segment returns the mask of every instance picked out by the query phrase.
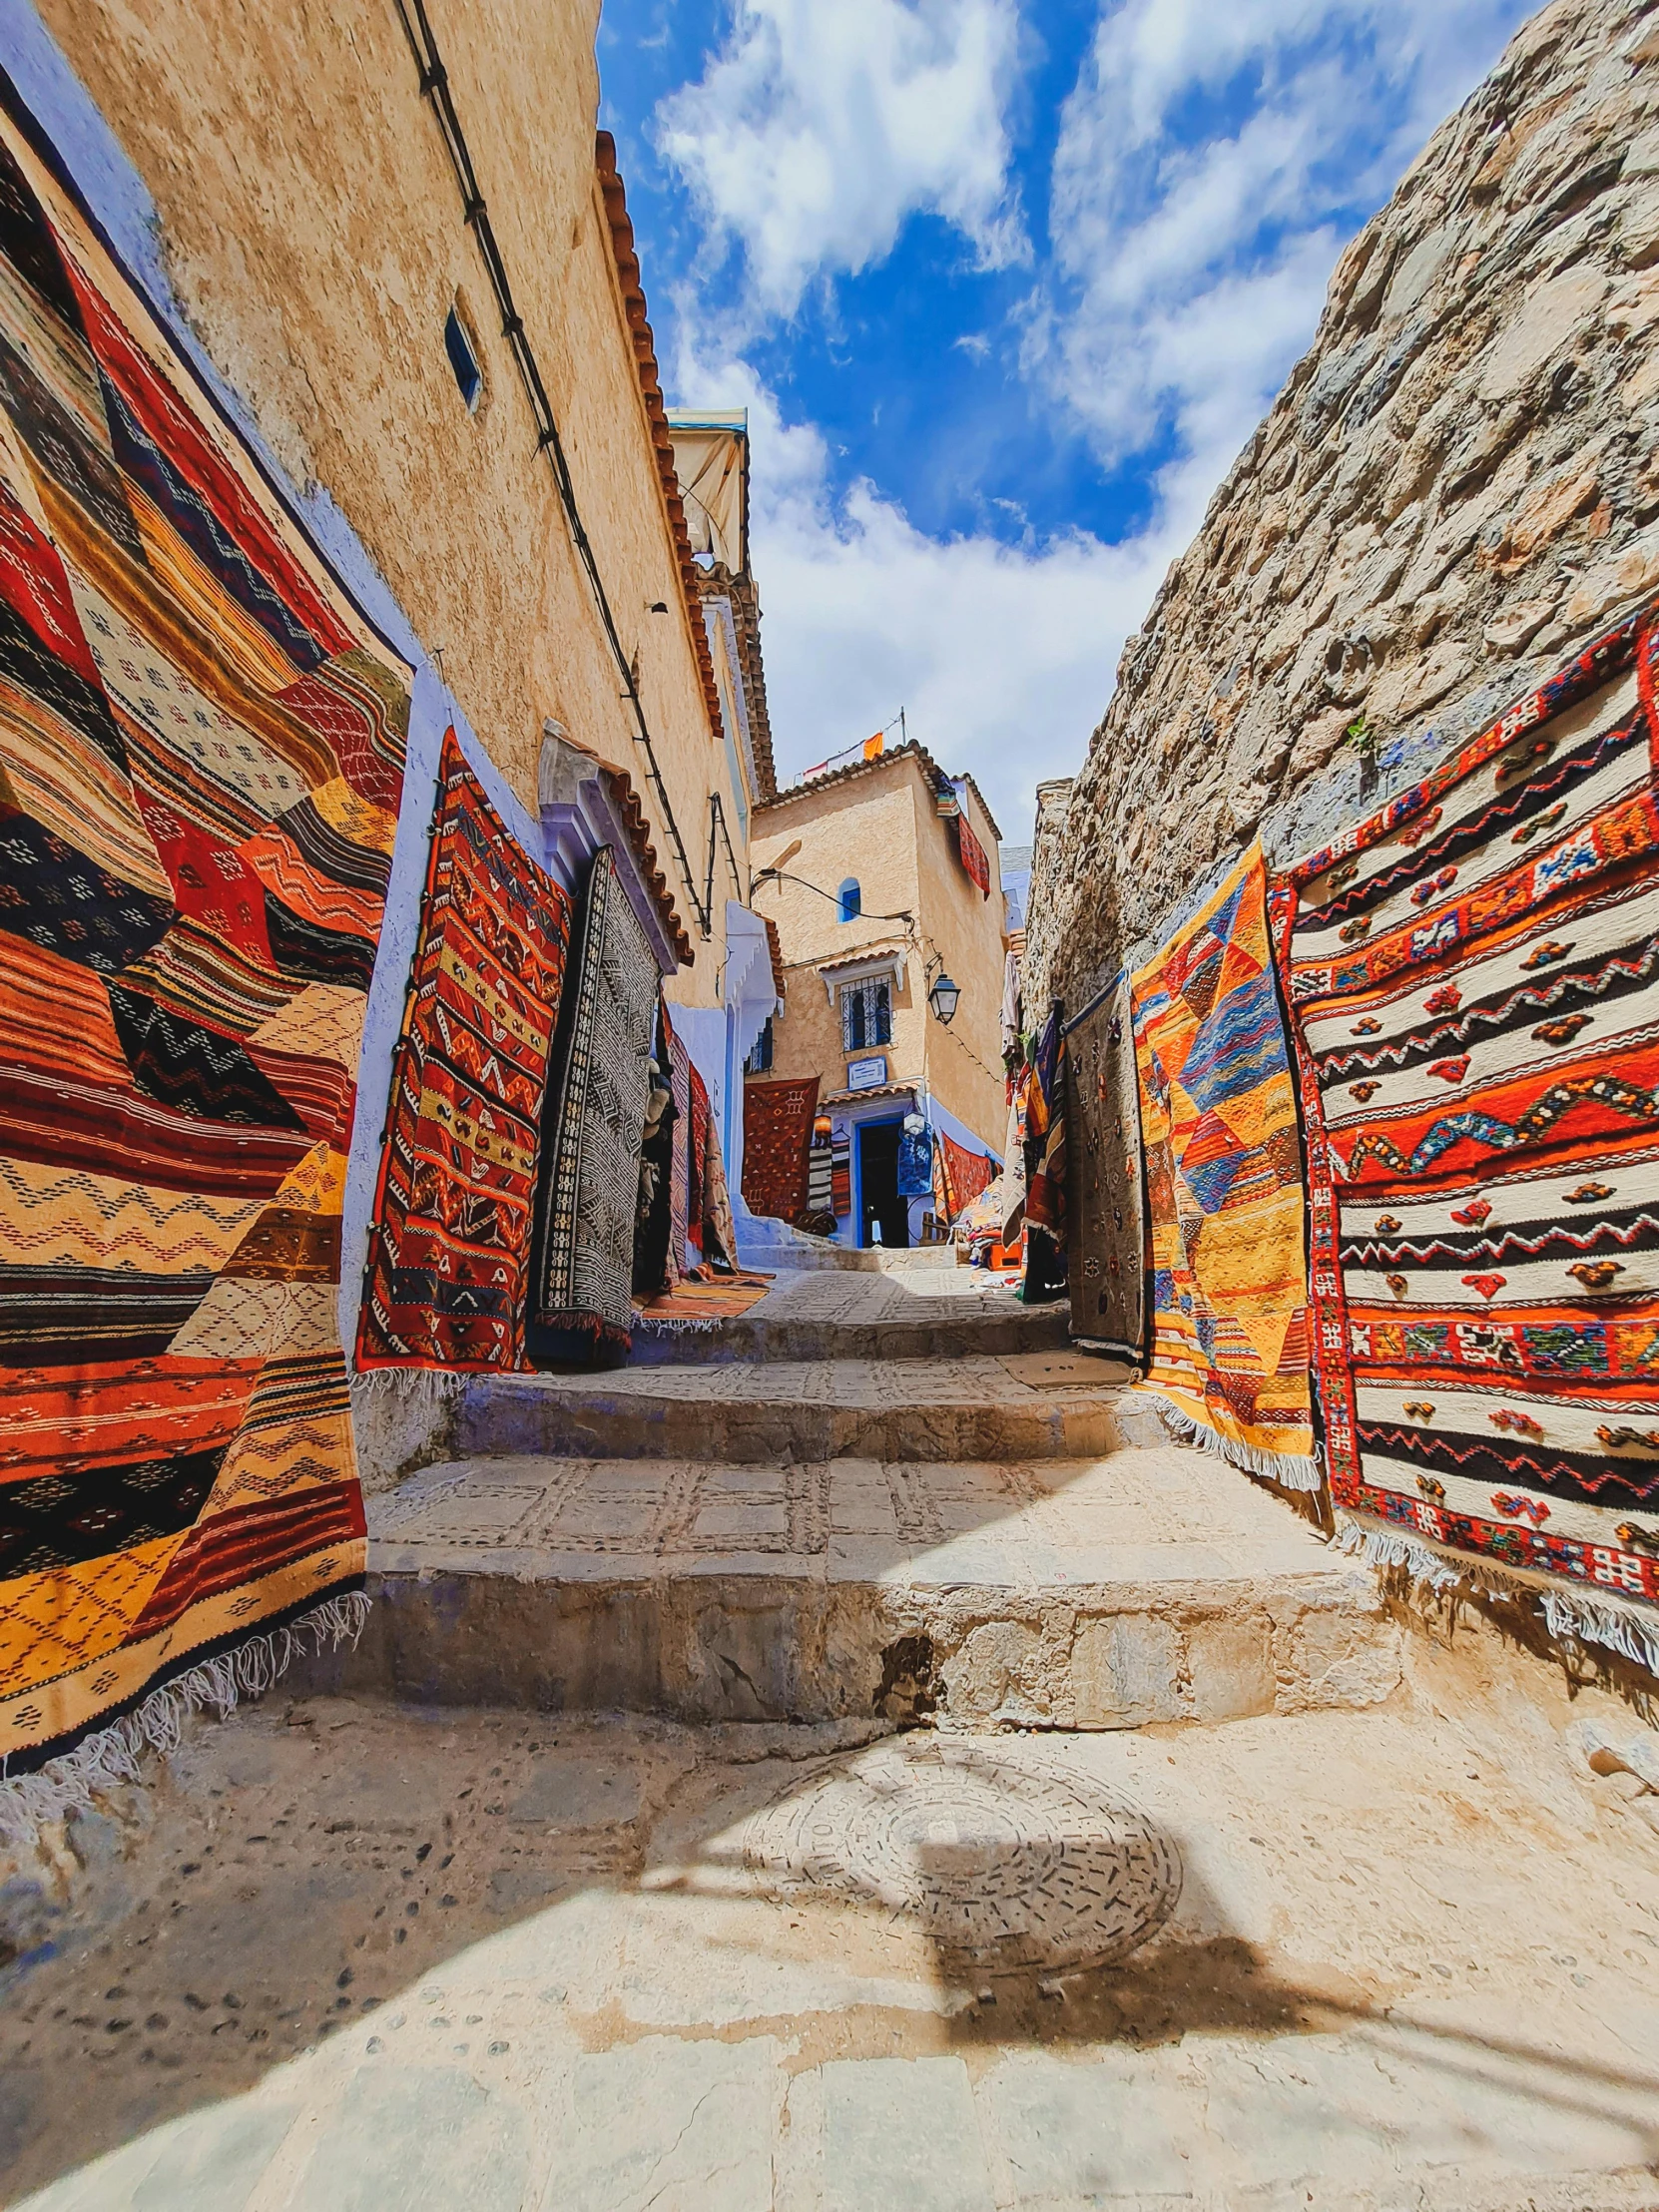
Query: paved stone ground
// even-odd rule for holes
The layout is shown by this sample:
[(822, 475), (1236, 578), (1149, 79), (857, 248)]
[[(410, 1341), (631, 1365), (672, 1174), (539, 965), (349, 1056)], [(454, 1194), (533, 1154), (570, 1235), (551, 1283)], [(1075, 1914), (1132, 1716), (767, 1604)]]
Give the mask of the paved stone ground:
[[(1659, 2200), (1659, 1837), (1629, 1775), (1596, 1779), (1564, 1740), (1570, 1711), (1547, 1670), (1484, 1644), (1445, 1658), (1416, 1645), (1416, 1681), (1388, 1707), (1107, 1737), (853, 1740), (828, 1731), (407, 1712), (278, 1697), (194, 1733), (146, 1804), (153, 1827), (130, 1858), (111, 1820), (76, 1822), (80, 1929), (53, 1926), (0, 1991), (0, 2163), (7, 2203), (38, 2212), (1192, 2212), (1634, 2211)], [(1126, 1808), (1111, 1827), (1165, 1869), (1132, 1907), (1164, 1921), (1126, 1957), (1067, 1975), (1063, 1915), (1006, 1971), (966, 1954), (950, 1911), (998, 1893), (1020, 1853), (1060, 1847), (1098, 1797)], [(945, 1759), (959, 1778), (916, 1820), (893, 1764)], [(870, 1858), (867, 1807), (896, 1804), (886, 1850)], [(1631, 1730), (1630, 1714), (1590, 1692), (1577, 1705)]]

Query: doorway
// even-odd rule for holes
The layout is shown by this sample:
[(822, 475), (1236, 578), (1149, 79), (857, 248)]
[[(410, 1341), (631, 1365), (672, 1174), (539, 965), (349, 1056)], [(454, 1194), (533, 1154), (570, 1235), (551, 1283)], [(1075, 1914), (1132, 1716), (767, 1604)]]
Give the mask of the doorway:
[(888, 1248), (906, 1248), (909, 1243), (909, 1202), (899, 1195), (897, 1169), (901, 1119), (863, 1125), (858, 1132), (858, 1154), (861, 1230), (858, 1243), (867, 1248), (877, 1241), (874, 1232), (879, 1229), (879, 1243)]

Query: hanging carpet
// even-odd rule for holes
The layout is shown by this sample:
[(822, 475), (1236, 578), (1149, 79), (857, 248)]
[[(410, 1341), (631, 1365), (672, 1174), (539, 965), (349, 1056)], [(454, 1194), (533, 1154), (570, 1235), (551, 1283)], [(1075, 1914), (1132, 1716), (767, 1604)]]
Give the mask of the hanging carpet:
[(830, 1145), (830, 1207), (836, 1219), (844, 1219), (851, 1214), (851, 1137), (848, 1125), (838, 1121), (833, 1124)]
[(1113, 1353), (1140, 1368), (1146, 1360), (1145, 1229), (1140, 1119), (1128, 975), (1121, 975), (1068, 1028), (1070, 1148), (1075, 1161), (1075, 1212), (1067, 1251), (1072, 1337)]
[(1316, 1351), (1335, 1497), (1379, 1560), (1437, 1557), (1533, 1582), (1555, 1629), (1569, 1628), (1659, 1665), (1659, 823), (1653, 794), (1652, 632), (1632, 622), (1603, 639), (1439, 770), (1293, 872), (1274, 900), (1296, 1026), (1310, 1147)]
[(689, 1240), (692, 1156), (691, 1129), (692, 1095), (690, 1054), (685, 1044), (674, 1032), (666, 1003), (663, 1007), (663, 1023), (670, 1055), (669, 1074), (673, 1103), (671, 1193), (671, 1254), (675, 1276), (684, 1275), (693, 1263)]
[(269, 1681), (294, 1647), (286, 1623), (343, 1633), (358, 1618), (365, 1546), (337, 1317), (341, 1206), (366, 990), (373, 968), (403, 773), (410, 673), (349, 600), (93, 227), (0, 79), (0, 1826), (52, 1817), (190, 1707)]
[(1131, 981), (1153, 1278), (1152, 1344), (1145, 1387), (1161, 1396), (1199, 1443), (1294, 1489), (1319, 1489), (1309, 1379), (1303, 1169), (1294, 1090), (1270, 951), (1261, 849), (1254, 845), (1205, 906)]
[(711, 1119), (708, 1089), (694, 1062), (688, 1064), (688, 1077), (691, 1107), (687, 1128), (688, 1155), (687, 1240), (693, 1266), (701, 1264), (705, 1256), (708, 1156)]
[(953, 1216), (978, 1197), (997, 1173), (996, 1162), (985, 1154), (971, 1150), (940, 1131), (940, 1142), (944, 1157), (947, 1186)]
[(528, 1345), (537, 1361), (603, 1364), (624, 1358), (630, 1344), (635, 1237), (653, 1042), (658, 1020), (660, 971), (652, 947), (621, 882), (610, 846), (600, 846), (591, 864), (573, 970), (566, 991), (544, 1126), (546, 1157), (540, 1181), (535, 1285)]
[[(805, 1080), (745, 1081), (743, 1095), (744, 1129), (742, 1193), (751, 1213), (794, 1223), (809, 1209), (808, 1166), (819, 1084), (817, 1076)], [(827, 1189), (821, 1203), (828, 1205)]]
[(1025, 1215), (1027, 1234), (1023, 1297), (1031, 1303), (1053, 1300), (1067, 1290), (1067, 1211), (1066, 1046), (1059, 1005), (1052, 1008), (1033, 1053), (1026, 1093), (1025, 1165), (1026, 1169)]
[(440, 754), (437, 812), (410, 987), (394, 1072), (357, 1347), (358, 1369), (415, 1368), (473, 1372), (522, 1368), (533, 1198), (550, 1051), (570, 930), (569, 898), (509, 833), (472, 772), (451, 729)]

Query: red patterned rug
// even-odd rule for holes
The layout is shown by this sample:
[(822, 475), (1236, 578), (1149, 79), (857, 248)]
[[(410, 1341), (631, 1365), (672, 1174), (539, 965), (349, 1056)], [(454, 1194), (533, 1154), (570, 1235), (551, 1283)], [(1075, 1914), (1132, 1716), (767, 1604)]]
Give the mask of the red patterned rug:
[(741, 1190), (751, 1213), (794, 1223), (806, 1212), (809, 1200), (808, 1179), (809, 1156), (820, 1081), (817, 1076), (805, 1080), (746, 1081), (744, 1088), (744, 1148)]
[(1310, 1150), (1314, 1335), (1334, 1495), (1376, 1560), (1407, 1562), (1441, 1580), (1470, 1567), (1539, 1589), (1549, 1623), (1659, 1664), (1659, 817), (1653, 792), (1652, 631), (1632, 621), (1596, 645), (1432, 775), (1295, 870), (1273, 899), (1297, 1033)]
[(498, 818), (449, 731), (440, 760), (438, 813), (403, 1034), (397, 1056), (357, 1347), (358, 1368), (431, 1368), (472, 1372), (521, 1367), (533, 1198), (549, 1057), (569, 937), (571, 905), (563, 889), (527, 855)]

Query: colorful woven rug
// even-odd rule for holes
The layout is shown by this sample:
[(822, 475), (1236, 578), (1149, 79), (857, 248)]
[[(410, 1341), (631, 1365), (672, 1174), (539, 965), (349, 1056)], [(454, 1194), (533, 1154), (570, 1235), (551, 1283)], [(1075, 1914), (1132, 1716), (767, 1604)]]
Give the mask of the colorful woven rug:
[(690, 1063), (688, 1072), (691, 1106), (686, 1132), (689, 1149), (687, 1218), (687, 1239), (695, 1266), (701, 1264), (705, 1250), (705, 1221), (707, 1202), (707, 1168), (710, 1131), (710, 1105), (707, 1087), (695, 1063)]
[(691, 1062), (688, 1048), (675, 1032), (665, 1002), (662, 1016), (670, 1057), (669, 1074), (673, 1100), (671, 1200), (671, 1256), (676, 1279), (685, 1274), (694, 1263), (689, 1244), (690, 1192), (692, 1155), (690, 1133), (691, 1099)]
[(1275, 899), (1277, 931), (1286, 939), (1310, 1145), (1317, 1356), (1335, 1500), (1368, 1532), (1374, 1557), (1469, 1567), (1517, 1574), (1543, 1591), (1550, 1621), (1659, 1664), (1659, 822), (1652, 789), (1652, 636), (1629, 622), (1364, 826), (1297, 868)]
[(719, 1274), (709, 1270), (701, 1270), (683, 1279), (674, 1289), (652, 1298), (637, 1309), (649, 1331), (711, 1328), (720, 1321), (743, 1316), (767, 1296), (775, 1280), (770, 1275), (744, 1271), (733, 1274)]
[(997, 1163), (986, 1154), (973, 1151), (941, 1132), (940, 1141), (944, 1162), (947, 1189), (953, 1217), (985, 1190), (997, 1172)]
[(522, 1368), (531, 1214), (550, 1048), (570, 928), (569, 902), (562, 888), (522, 849), (492, 807), (450, 730), (440, 754), (437, 810), (418, 937), (394, 1074), (356, 1351), (358, 1369), (425, 1368), (469, 1372)]
[(364, 1535), (336, 1315), (341, 1201), (366, 988), (372, 970), (402, 778), (410, 674), (349, 600), (11, 111), (0, 132), (0, 1824), (61, 1814), (82, 1776), (119, 1773), (129, 1750), (184, 1709), (270, 1680), (293, 1644), (279, 1632), (302, 1615), (339, 1633), (359, 1614)]
[(1146, 1257), (1141, 1138), (1132, 1013), (1127, 975), (1121, 975), (1067, 1029), (1075, 1207), (1068, 1252), (1071, 1336), (1143, 1368), (1146, 1358)]
[(590, 871), (575, 967), (567, 991), (546, 1118), (547, 1155), (542, 1176), (531, 1352), (541, 1360), (604, 1362), (625, 1356), (630, 1341), (635, 1238), (653, 1042), (657, 1030), (660, 974), (653, 949), (623, 887), (609, 846), (601, 846)]
[(1053, 1300), (1067, 1289), (1067, 1130), (1066, 1125), (1067, 1053), (1059, 1006), (1055, 1005), (1044, 1025), (1031, 1058), (1026, 1094), (1025, 1191), (1026, 1251), (1023, 1296), (1030, 1303)]
[(1309, 1370), (1303, 1167), (1293, 1084), (1270, 952), (1261, 850), (1254, 845), (1205, 906), (1131, 981), (1153, 1274), (1153, 1338), (1145, 1387), (1162, 1397), (1202, 1444), (1293, 1489), (1318, 1490)]
[[(808, 1159), (817, 1104), (819, 1078), (796, 1081), (745, 1081), (743, 1097), (744, 1125), (742, 1192), (751, 1213), (794, 1223), (809, 1208)], [(827, 1179), (822, 1204), (829, 1205)]]

